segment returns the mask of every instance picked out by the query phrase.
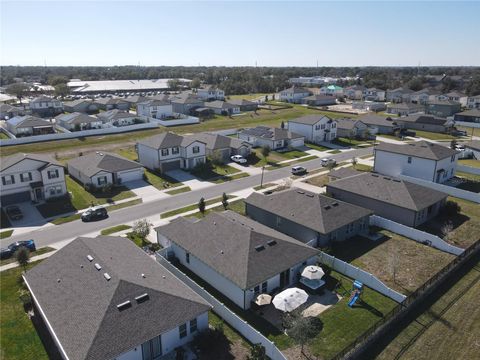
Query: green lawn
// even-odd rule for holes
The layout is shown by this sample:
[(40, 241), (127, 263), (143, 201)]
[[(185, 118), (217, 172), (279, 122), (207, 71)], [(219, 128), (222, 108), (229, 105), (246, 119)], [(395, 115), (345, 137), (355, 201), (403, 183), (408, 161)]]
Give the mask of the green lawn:
[(327, 174), (323, 174), (323, 175), (316, 176), (308, 179), (303, 182), (316, 186), (321, 187), (327, 186), (325, 185), (328, 184), (329, 180), (329, 179)]
[[(232, 202), (228, 204), (227, 210), (230, 210), (236, 212), (241, 215), (245, 215), (245, 204), (243, 200), (237, 200)], [(206, 215), (211, 212), (220, 212), (225, 210), (222, 204), (218, 206), (214, 207), (205, 211), (203, 215), (199, 212), (189, 215), (189, 217), (193, 217), (200, 218)]]
[(4, 132), (0, 132), (0, 139), (10, 139)]
[(310, 156), (305, 157), (297, 160), (285, 163), (279, 164), (277, 163), (271, 164), (264, 169), (268, 170), (272, 170), (289, 166), (293, 166), (298, 164), (318, 158), (318, 157), (314, 155), (310, 155)]
[(169, 188), (176, 187), (183, 185), (184, 184), (172, 178), (165, 174), (162, 174), (158, 172), (153, 172), (147, 169), (145, 171), (145, 175), (148, 183), (153, 186), (159, 190), (164, 190)]
[(308, 148), (314, 149), (320, 151), (325, 151), (330, 150), (332, 149), (323, 146), (311, 143), (305, 143), (305, 146), (310, 147)]
[(480, 160), (470, 159), (462, 159), (458, 160), (458, 162), (461, 166), (462, 165), (473, 167), (476, 168), (480, 168)]
[(110, 228), (108, 228), (101, 230), (101, 235), (108, 235), (119, 232), (125, 230), (126, 230), (131, 228), (131, 226), (123, 224), (122, 225), (118, 225)]
[[(0, 340), (0, 358), (7, 360), (24, 360), (28, 359), (43, 360), (49, 360), (44, 347), (31, 321), (25, 312), (22, 303), (19, 298), (21, 292), (26, 291), (22, 281), (19, 280), (23, 269), (19, 268), (14, 268), (0, 273), (0, 303), (1, 307), (0, 316), (0, 331), (1, 335)], [(38, 262), (28, 265), (28, 269), (37, 264)]]
[(418, 130), (412, 130), (416, 132), (416, 137), (420, 137), (432, 140), (448, 140), (457, 139), (459, 138), (448, 134), (430, 132), (426, 131)]
[(254, 94), (235, 95), (230, 95), (226, 97), (233, 100), (238, 99), (243, 99), (251, 101), (251, 100), (255, 100), (259, 98), (262, 98), (263, 101), (265, 97), (265, 95), (269, 95), (269, 99), (271, 97), (271, 93), (252, 93)]
[(13, 230), (5, 230), (7, 231), (0, 232), (0, 239), (2, 239), (7, 238), (11, 236), (13, 232)]
[(338, 145), (346, 147), (358, 146), (358, 145), (367, 143), (367, 141), (365, 140), (350, 139), (342, 137), (339, 137), (335, 139), (331, 142)]
[(457, 126), (456, 127), (457, 129), (462, 131), (466, 131), (467, 132), (467, 136), (469, 139), (472, 135), (475, 136), (479, 136), (480, 138), (480, 128), (467, 127)]
[(169, 195), (173, 195), (177, 194), (191, 191), (191, 188), (187, 186), (179, 188), (178, 188), (164, 192)]
[[(176, 209), (160, 214), (160, 218), (166, 218), (183, 213), (194, 210), (198, 210), (198, 203), (196, 203), (177, 209)], [(212, 204), (217, 203), (222, 201), (222, 197), (215, 197), (217, 198), (210, 199), (205, 201), (206, 205), (207, 206)], [(228, 198), (231, 198), (233, 196), (227, 195)], [(222, 208), (223, 210), (223, 205)]]
[(122, 156), (133, 161), (137, 161), (138, 155), (137, 157), (137, 153), (134, 147), (132, 146), (131, 146), (123, 148), (119, 149), (118, 148), (115, 152), (121, 156)]
[[(53, 248), (47, 246), (47, 247), (38, 248), (36, 251), (32, 252), (30, 252), (30, 258), (36, 256), (44, 254), (50, 252), (57, 250)], [(7, 264), (16, 262), (16, 261), (15, 257), (10, 257), (12, 258), (0, 260), (0, 266), (6, 265)]]
[(354, 169), (358, 171), (371, 172), (373, 169), (373, 167), (369, 165), (361, 164), (357, 163), (354, 167)]
[(341, 151), (336, 149), (334, 150), (329, 150), (328, 153), (332, 154), (336, 154), (341, 153)]
[(202, 180), (216, 183), (220, 183), (224, 182), (229, 181), (243, 177), (250, 176), (246, 173), (243, 173), (238, 169), (225, 164), (220, 165), (216, 165), (209, 161), (203, 166), (197, 168), (192, 170), (191, 173)]
[(268, 156), (266, 161), (262, 154), (262, 148), (253, 148), (251, 154), (248, 159), (249, 163), (256, 167), (267, 166), (269, 165), (272, 166), (282, 161), (300, 158), (301, 157), (308, 156), (309, 154), (305, 152), (297, 150), (292, 150), (287, 152), (283, 152), (271, 151)]

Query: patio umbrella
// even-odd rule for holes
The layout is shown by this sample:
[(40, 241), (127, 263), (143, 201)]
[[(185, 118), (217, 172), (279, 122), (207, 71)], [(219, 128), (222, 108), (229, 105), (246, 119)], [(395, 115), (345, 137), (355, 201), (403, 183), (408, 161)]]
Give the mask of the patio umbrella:
[(305, 291), (298, 288), (288, 288), (275, 296), (272, 302), (277, 309), (285, 312), (289, 312), (294, 310), (307, 301), (309, 295)]
[(321, 267), (313, 265), (309, 265), (303, 270), (301, 275), (306, 278), (310, 280), (318, 280), (322, 278), (325, 274)]
[(256, 297), (255, 303), (260, 306), (267, 305), (271, 303), (272, 299), (271, 295), (267, 294), (261, 294)]

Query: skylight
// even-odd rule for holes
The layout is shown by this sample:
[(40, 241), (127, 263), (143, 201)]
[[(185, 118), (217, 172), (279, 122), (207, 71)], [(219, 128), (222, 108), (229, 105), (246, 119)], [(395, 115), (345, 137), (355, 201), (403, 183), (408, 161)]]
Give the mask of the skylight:
[(103, 268), (97, 263), (94, 264), (94, 265), (97, 270), (101, 270)]
[(90, 255), (87, 255), (87, 258), (90, 262), (93, 261), (94, 258)]
[(130, 301), (128, 300), (124, 302), (117, 305), (117, 309), (120, 311), (122, 311), (127, 309), (131, 307), (132, 306)]

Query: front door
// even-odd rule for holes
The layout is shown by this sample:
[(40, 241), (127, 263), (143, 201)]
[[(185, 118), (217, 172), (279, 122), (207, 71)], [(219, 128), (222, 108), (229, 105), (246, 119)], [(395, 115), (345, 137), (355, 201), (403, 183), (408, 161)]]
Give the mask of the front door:
[(42, 188), (37, 188), (33, 191), (35, 192), (35, 197), (36, 201), (40, 201), (43, 200), (43, 192)]
[(282, 289), (287, 286), (289, 285), (290, 281), (290, 269), (287, 269), (287, 270), (281, 273), (280, 274), (280, 289)]

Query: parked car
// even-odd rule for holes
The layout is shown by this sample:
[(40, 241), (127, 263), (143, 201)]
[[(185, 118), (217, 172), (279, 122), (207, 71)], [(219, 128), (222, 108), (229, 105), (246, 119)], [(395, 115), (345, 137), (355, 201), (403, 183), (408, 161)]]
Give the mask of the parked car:
[(301, 166), (295, 166), (293, 167), (292, 167), (291, 171), (293, 175), (297, 175), (304, 174), (307, 172), (307, 169)]
[(324, 167), (331, 165), (336, 165), (336, 160), (327, 158), (323, 158), (322, 160), (321, 158), (321, 166)]
[(456, 136), (467, 136), (467, 132), (466, 131), (454, 130), (452, 132), (451, 130), (451, 135)]
[(6, 213), (8, 217), (12, 220), (19, 220), (23, 218), (23, 215), (19, 207), (15, 205), (11, 205), (6, 207)]
[(81, 216), (81, 220), (85, 222), (99, 220), (103, 219), (108, 217), (108, 214), (107, 209), (101, 206), (95, 206), (97, 207), (92, 207), (86, 210)]
[(9, 258), (14, 255), (14, 254), (20, 247), (24, 247), (31, 251), (36, 251), (36, 246), (34, 240), (30, 239), (31, 240), (20, 241), (13, 243), (12, 243), (6, 248), (4, 248), (0, 249), (0, 257), (1, 259), (5, 259)]
[(243, 164), (247, 163), (247, 161), (243, 156), (239, 155), (233, 155), (232, 157), (231, 155), (231, 160), (234, 162), (241, 164)]
[(455, 146), (455, 149), (459, 151), (465, 151), (465, 146), (460, 144), (459, 144)]
[(416, 132), (409, 130), (405, 129), (401, 129), (399, 135), (401, 136), (399, 137), (407, 136), (414, 137), (416, 136)]

